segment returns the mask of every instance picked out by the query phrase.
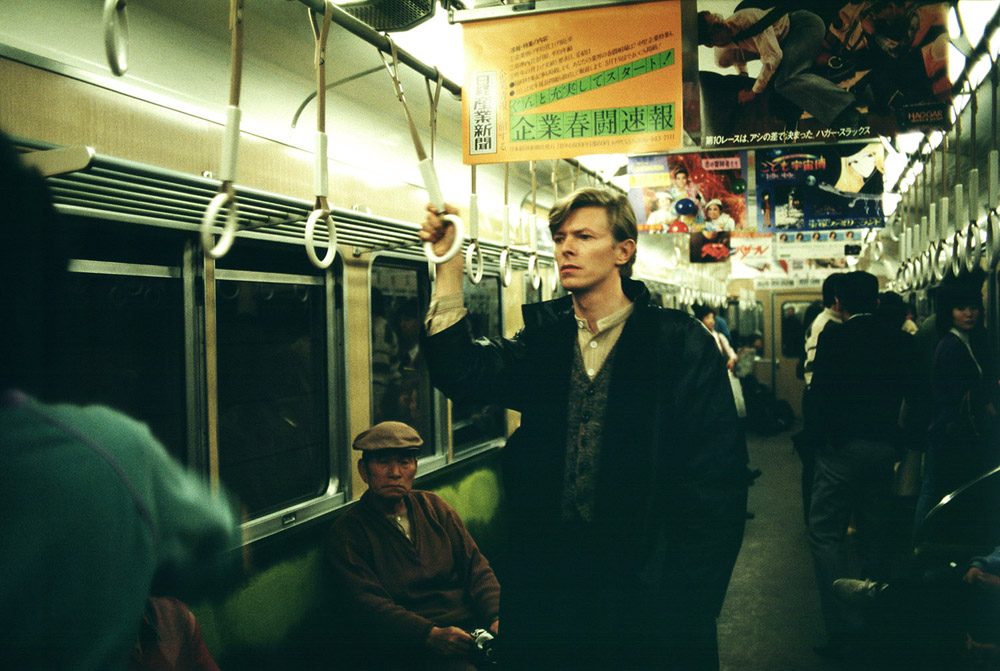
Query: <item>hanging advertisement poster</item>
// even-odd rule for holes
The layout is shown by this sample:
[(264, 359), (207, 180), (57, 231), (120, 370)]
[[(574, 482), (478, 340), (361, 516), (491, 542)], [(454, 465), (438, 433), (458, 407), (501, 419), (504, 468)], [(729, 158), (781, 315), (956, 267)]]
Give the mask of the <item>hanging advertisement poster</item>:
[(697, 0), (697, 43), (701, 113), (701, 147), (757, 146), (874, 138), (908, 130), (948, 127), (951, 86), (947, 65), (949, 3), (923, 0), (836, 0), (820, 3), (772, 2), (773, 10), (758, 9), (738, 0)]
[(710, 263), (728, 260), (730, 235), (734, 231), (756, 230), (748, 215), (746, 190), (749, 160), (744, 152), (731, 153), (651, 155), (629, 157), (628, 167), (630, 188), (629, 199), (637, 215), (640, 234), (689, 233), (688, 258), (691, 263)]
[(771, 267), (774, 259), (773, 236), (768, 233), (740, 232), (733, 232), (730, 242), (731, 252), (731, 259), (757, 271), (765, 271)]
[(838, 230), (805, 232), (778, 232), (775, 247), (775, 255), (779, 260), (796, 259), (806, 259), (827, 260), (859, 255), (862, 249), (862, 241), (867, 229)]
[(462, 24), (467, 70), (462, 99), (463, 159), (467, 165), (570, 157), (589, 154), (662, 152), (682, 146), (682, 99), (680, 2), (654, 2), (491, 19)]
[[(884, 195), (883, 175), (884, 149), (880, 142), (864, 144), (840, 144), (829, 146), (808, 146), (757, 150), (756, 157), (757, 216), (760, 230), (780, 233), (825, 231), (831, 229), (884, 227), (883, 199)], [(802, 239), (812, 239), (808, 234)]]

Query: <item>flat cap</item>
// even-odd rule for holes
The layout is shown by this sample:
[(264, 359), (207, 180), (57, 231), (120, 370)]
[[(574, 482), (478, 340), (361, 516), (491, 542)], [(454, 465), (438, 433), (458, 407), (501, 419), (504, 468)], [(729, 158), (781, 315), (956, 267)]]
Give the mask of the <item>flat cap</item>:
[(417, 450), (425, 443), (416, 430), (403, 422), (393, 421), (384, 421), (359, 434), (354, 440), (352, 446), (354, 450), (369, 451), (388, 449)]

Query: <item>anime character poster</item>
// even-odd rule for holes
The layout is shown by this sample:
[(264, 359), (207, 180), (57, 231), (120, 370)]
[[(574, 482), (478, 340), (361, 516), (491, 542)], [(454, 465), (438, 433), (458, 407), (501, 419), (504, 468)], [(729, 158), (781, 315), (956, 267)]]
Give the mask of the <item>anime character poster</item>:
[(760, 230), (778, 233), (778, 242), (818, 242), (830, 240), (814, 240), (814, 233), (838, 229), (876, 228), (884, 226), (883, 198), (884, 194), (883, 176), (884, 150), (882, 143), (790, 147), (758, 150), (756, 156), (757, 215)]
[(749, 160), (744, 152), (720, 154), (682, 154), (637, 156), (629, 158), (630, 189), (628, 198), (637, 214), (640, 234), (689, 234), (688, 259), (693, 263), (724, 261), (728, 259), (730, 234), (734, 231), (754, 230), (748, 216), (746, 188)]
[(818, 0), (808, 3), (785, 0), (697, 0), (697, 38), (684, 44), (697, 43), (701, 113), (701, 147), (737, 147), (863, 139), (915, 129), (946, 128), (951, 86), (947, 71), (949, 3), (924, 0)]

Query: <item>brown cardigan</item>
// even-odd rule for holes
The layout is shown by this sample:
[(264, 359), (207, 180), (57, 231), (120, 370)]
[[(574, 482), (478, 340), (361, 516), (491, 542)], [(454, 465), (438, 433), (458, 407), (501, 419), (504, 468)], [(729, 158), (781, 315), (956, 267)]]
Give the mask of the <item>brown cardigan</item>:
[(436, 494), (412, 490), (406, 499), (411, 521), (412, 544), (371, 502), (371, 495), (367, 491), (357, 504), (335, 523), (328, 544), (328, 554), (338, 595), (343, 595), (349, 618), (361, 630), (405, 648), (421, 649), (432, 626), (458, 626), (468, 629), (491, 624), (498, 617), (500, 588), (494, 573), (455, 511)]

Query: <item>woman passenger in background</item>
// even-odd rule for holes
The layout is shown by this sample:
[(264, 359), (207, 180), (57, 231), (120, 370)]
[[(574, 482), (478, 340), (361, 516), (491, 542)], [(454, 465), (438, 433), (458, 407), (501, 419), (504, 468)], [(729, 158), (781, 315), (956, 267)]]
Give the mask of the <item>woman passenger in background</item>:
[(941, 285), (936, 302), (936, 322), (940, 339), (934, 353), (931, 376), (932, 413), (928, 430), (928, 449), (925, 457), (923, 482), (916, 509), (915, 530), (919, 528), (928, 512), (945, 496), (995, 465), (997, 461), (990, 434), (996, 412), (993, 401), (997, 385), (996, 369), (989, 350), (986, 330), (982, 324), (982, 274)]

